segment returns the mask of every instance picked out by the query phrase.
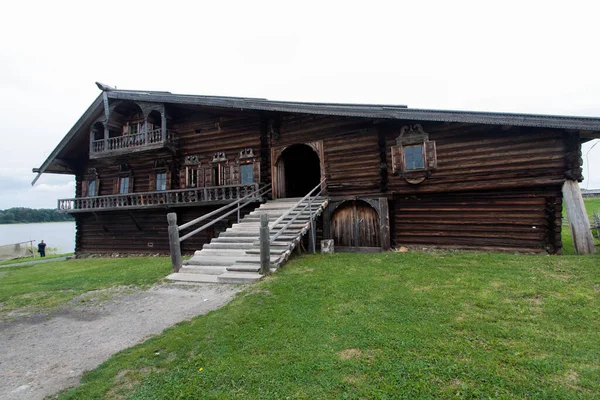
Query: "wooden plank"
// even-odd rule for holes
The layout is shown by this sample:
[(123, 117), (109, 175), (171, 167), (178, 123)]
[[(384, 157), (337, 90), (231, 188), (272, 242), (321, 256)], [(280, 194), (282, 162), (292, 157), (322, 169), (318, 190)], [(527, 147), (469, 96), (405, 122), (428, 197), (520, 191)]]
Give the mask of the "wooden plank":
[(596, 251), (589, 221), (579, 186), (577, 181), (566, 180), (562, 189), (564, 201), (570, 228), (572, 235), (575, 249), (578, 254), (594, 254)]

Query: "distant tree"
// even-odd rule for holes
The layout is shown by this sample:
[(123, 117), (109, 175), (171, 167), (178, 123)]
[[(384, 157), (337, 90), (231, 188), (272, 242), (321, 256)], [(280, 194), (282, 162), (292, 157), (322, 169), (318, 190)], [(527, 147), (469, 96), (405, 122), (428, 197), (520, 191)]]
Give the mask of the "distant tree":
[(21, 207), (17, 207), (4, 210), (0, 210), (0, 224), (28, 223), (72, 221), (75, 219), (69, 214), (58, 213), (56, 209), (34, 209)]

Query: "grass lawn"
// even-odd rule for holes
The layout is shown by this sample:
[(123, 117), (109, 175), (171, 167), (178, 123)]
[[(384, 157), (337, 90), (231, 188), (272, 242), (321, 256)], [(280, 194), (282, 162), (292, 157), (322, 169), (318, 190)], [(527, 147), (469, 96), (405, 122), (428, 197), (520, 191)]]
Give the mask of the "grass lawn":
[(3, 261), (0, 261), (0, 266), (5, 265), (14, 264), (32, 261), (38, 261), (46, 259), (57, 258), (69, 256), (71, 256), (75, 253), (67, 253), (63, 254), (46, 254), (46, 257), (42, 258), (38, 255), (34, 258), (35, 257), (25, 257), (16, 259), (12, 259)]
[(415, 253), (309, 255), (294, 260), (273, 276), (246, 289), (229, 306), (180, 324), (136, 347), (123, 351), (84, 376), (80, 387), (59, 396), (65, 399), (127, 398), (131, 399), (262, 398), (346, 399), (361, 398), (597, 398), (600, 391), (600, 256), (557, 256), (463, 253)]
[[(563, 204), (563, 220), (564, 218), (562, 229), (563, 254), (570, 255), (576, 254), (575, 253), (571, 232), (568, 225), (566, 225), (566, 210)], [(596, 213), (600, 213), (600, 198), (584, 198), (584, 202), (587, 213), (591, 223), (593, 220), (592, 216), (594, 210)], [(594, 229), (593, 234), (594, 238), (598, 237), (596, 232)]]
[(170, 259), (166, 257), (139, 258), (82, 259), (0, 268), (0, 316), (4, 313), (23, 307), (38, 310), (42, 310), (58, 306), (85, 292), (121, 285), (135, 285), (139, 286), (150, 285), (167, 275), (170, 270)]

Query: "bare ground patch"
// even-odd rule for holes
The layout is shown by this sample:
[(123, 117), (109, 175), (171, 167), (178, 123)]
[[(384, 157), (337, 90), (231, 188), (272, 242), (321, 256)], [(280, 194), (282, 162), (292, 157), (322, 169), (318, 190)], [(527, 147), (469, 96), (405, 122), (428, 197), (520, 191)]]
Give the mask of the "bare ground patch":
[[(77, 385), (83, 372), (94, 368), (117, 352), (141, 342), (175, 324), (220, 307), (231, 300), (240, 287), (228, 285), (184, 285), (158, 284), (147, 290), (130, 287), (119, 287), (87, 293), (72, 300), (67, 307), (46, 314), (25, 310), (18, 310), (10, 318), (0, 322), (0, 334), (3, 339), (0, 344), (0, 400), (40, 399), (71, 386)], [(134, 383), (137, 379), (124, 372), (121, 388), (127, 388), (127, 381)]]

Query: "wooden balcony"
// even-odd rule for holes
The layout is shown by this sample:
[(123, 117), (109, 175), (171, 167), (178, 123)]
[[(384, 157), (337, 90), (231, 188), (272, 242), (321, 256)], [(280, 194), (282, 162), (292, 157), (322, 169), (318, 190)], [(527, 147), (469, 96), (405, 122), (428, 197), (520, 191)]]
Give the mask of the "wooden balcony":
[(153, 150), (165, 147), (174, 147), (174, 132), (168, 130), (164, 136), (161, 128), (135, 134), (131, 134), (103, 139), (90, 141), (90, 159), (94, 159), (141, 151)]
[[(193, 188), (174, 190), (135, 193), (66, 199), (58, 199), (58, 213), (74, 213), (140, 209), (163, 208), (225, 204), (250, 195), (258, 189), (258, 184), (248, 184), (246, 185), (229, 185), (225, 186)], [(257, 202), (261, 197), (256, 197)], [(248, 200), (253, 199), (249, 196)]]

